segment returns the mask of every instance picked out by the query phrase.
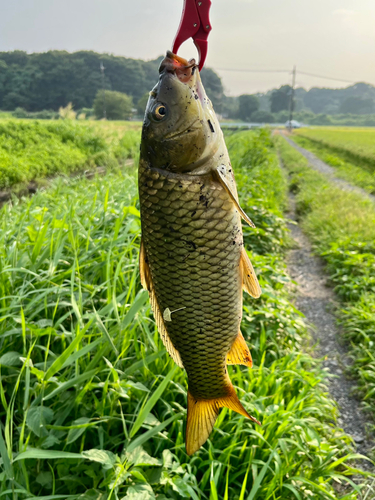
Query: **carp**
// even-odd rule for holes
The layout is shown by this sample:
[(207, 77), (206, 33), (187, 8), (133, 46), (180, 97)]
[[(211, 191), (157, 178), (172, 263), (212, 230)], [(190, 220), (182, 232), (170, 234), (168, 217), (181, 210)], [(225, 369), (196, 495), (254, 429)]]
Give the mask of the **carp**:
[(194, 59), (188, 61), (168, 51), (159, 68), (160, 80), (150, 93), (143, 124), (139, 168), (139, 191), (142, 237), (140, 252), (140, 273), (142, 286), (148, 290), (156, 323), (165, 347), (178, 366), (186, 370), (188, 379), (186, 450), (190, 456), (204, 444), (211, 432), (221, 407), (227, 407), (258, 423), (242, 406), (228, 375), (227, 364), (252, 365), (251, 355), (240, 330), (242, 315), (242, 289), (255, 298), (262, 294), (253, 267), (243, 245), (241, 218), (254, 227), (251, 221), (239, 205), (235, 179), (219, 122), (202, 84), (199, 71)]

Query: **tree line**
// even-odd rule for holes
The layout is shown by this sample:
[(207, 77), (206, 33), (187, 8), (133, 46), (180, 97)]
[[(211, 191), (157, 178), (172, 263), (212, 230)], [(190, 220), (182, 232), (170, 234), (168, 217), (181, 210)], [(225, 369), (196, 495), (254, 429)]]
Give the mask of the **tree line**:
[[(28, 112), (38, 112), (42, 110), (50, 110), (55, 111), (71, 102), (75, 109), (92, 108), (95, 98), (102, 89), (123, 93), (131, 97), (134, 106), (155, 85), (159, 65), (162, 57), (151, 61), (145, 61), (89, 51), (82, 51), (71, 53), (64, 51), (53, 51), (28, 54), (22, 51), (0, 52), (0, 109), (10, 111), (21, 108)], [(224, 93), (221, 80), (213, 70), (205, 69), (202, 72), (202, 79), (216, 107), (220, 109)], [(99, 68), (104, 65), (104, 77)]]
[[(110, 114), (110, 109), (127, 109), (126, 113), (121, 115), (124, 119), (136, 109), (139, 116), (143, 113), (148, 93), (155, 83), (157, 72), (162, 56), (152, 61), (147, 61), (87, 51), (71, 53), (64, 51), (55, 51), (28, 54), (22, 51), (0, 52), (0, 110), (17, 111), (18, 115), (36, 116), (42, 118), (53, 117), (60, 108), (72, 103), (74, 110), (83, 110), (83, 114), (89, 115), (94, 106), (97, 118), (102, 117), (104, 108), (102, 104), (104, 97), (109, 108), (108, 118), (121, 118)], [(277, 89), (273, 89), (265, 93), (245, 94), (238, 97), (230, 97), (225, 95), (221, 79), (211, 68), (203, 68), (202, 77), (207, 93), (213, 102), (216, 112), (227, 118), (261, 122), (283, 121), (286, 117), (290, 104), (291, 86), (284, 85)], [(365, 83), (358, 83), (343, 89), (312, 88), (308, 91), (298, 87), (295, 92), (294, 110), (314, 120), (314, 114), (327, 115), (370, 115), (375, 113), (375, 87)], [(128, 96), (126, 106), (121, 94)], [(104, 75), (99, 69), (104, 65)], [(105, 98), (102, 93), (103, 86), (105, 90)]]

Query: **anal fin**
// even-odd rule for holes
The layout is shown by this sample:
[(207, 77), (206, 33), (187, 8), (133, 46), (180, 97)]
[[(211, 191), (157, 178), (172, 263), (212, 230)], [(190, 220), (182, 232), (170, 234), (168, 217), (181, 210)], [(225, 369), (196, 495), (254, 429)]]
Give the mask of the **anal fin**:
[(242, 250), (240, 263), (242, 274), (243, 286), (244, 290), (254, 298), (258, 298), (262, 293), (253, 267), (244, 247)]
[(196, 399), (188, 390), (188, 406), (187, 415), (186, 438), (186, 450), (188, 455), (195, 453), (206, 441), (211, 433), (221, 407), (226, 407), (248, 418), (257, 424), (261, 425), (259, 421), (250, 415), (245, 409), (239, 400), (237, 394), (231, 384), (228, 391), (228, 396), (222, 398), (212, 399)]
[(227, 364), (233, 365), (237, 364), (241, 364), (247, 366), (251, 368), (253, 364), (251, 355), (250, 350), (247, 345), (245, 340), (241, 332), (239, 332), (232, 346), (230, 351), (227, 355)]
[(163, 316), (160, 310), (157, 300), (153, 285), (151, 273), (147, 258), (146, 252), (144, 246), (143, 240), (142, 238), (140, 247), (139, 266), (141, 283), (144, 289), (148, 291), (155, 320), (160, 336), (167, 351), (178, 366), (184, 368), (179, 352), (173, 345), (165, 326)]

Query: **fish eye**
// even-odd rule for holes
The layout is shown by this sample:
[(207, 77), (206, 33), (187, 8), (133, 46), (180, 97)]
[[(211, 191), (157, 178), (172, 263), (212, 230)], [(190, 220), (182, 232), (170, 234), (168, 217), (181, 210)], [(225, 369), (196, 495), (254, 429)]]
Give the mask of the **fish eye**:
[(158, 121), (160, 121), (164, 119), (166, 117), (167, 113), (167, 109), (165, 105), (161, 104), (158, 104), (154, 109), (152, 114), (154, 119)]

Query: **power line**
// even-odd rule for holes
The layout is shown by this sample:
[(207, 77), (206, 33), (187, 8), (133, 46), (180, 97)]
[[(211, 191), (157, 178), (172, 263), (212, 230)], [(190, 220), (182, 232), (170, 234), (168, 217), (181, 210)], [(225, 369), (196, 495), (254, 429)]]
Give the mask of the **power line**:
[(236, 69), (230, 68), (232, 69), (226, 68), (228, 69), (220, 68), (216, 68), (217, 71), (221, 71), (244, 72), (263, 73), (290, 73), (290, 70), (268, 70), (250, 69)]
[(298, 72), (301, 74), (311, 76), (324, 79), (336, 81), (339, 81), (352, 84), (356, 83), (356, 82), (338, 78), (334, 78), (321, 75), (300, 71)]
[[(240, 72), (263, 73), (289, 73), (290, 75), (290, 70), (286, 70), (276, 69), (275, 70), (269, 69), (248, 69), (244, 68), (240, 69), (236, 68), (217, 68), (216, 67), (217, 71)], [(297, 72), (300, 74), (328, 80), (338, 81), (346, 83), (353, 84), (357, 82), (344, 79), (331, 77), (302, 71)]]

